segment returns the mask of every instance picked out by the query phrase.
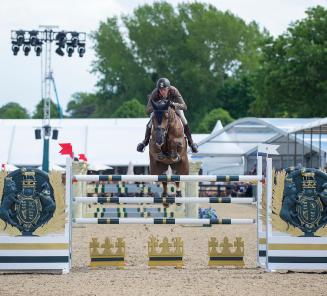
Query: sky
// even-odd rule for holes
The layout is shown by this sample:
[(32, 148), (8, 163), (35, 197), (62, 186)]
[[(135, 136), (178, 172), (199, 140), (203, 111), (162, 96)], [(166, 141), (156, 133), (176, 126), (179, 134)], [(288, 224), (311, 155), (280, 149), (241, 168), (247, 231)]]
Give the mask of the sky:
[[(9, 102), (17, 102), (31, 113), (35, 108), (36, 104), (41, 100), (41, 60), (32, 50), (26, 58), (21, 50), (17, 56), (13, 56), (11, 49), (11, 30), (38, 30), (40, 25), (58, 25), (60, 30), (85, 32), (89, 34), (98, 28), (100, 21), (104, 21), (107, 17), (118, 16), (122, 14), (131, 14), (135, 8), (146, 3), (150, 5), (154, 1), (138, 0), (51, 0), (1, 0), (0, 13), (0, 107)], [(262, 28), (266, 28), (275, 37), (285, 32), (290, 23), (305, 17), (305, 10), (309, 7), (318, 5), (327, 6), (327, 0), (207, 0), (198, 2), (203, 2), (212, 4), (222, 11), (228, 10), (242, 18), (247, 22), (256, 21)], [(61, 106), (65, 110), (68, 103), (75, 92), (94, 92), (97, 79), (95, 74), (90, 73), (92, 63), (95, 59), (92, 42), (88, 37), (86, 52), (82, 59), (76, 54), (69, 58), (66, 54), (63, 58), (54, 53), (56, 48), (52, 47), (52, 69), (58, 92)], [(175, 6), (181, 2), (195, 2), (187, 1), (169, 0), (168, 2)]]

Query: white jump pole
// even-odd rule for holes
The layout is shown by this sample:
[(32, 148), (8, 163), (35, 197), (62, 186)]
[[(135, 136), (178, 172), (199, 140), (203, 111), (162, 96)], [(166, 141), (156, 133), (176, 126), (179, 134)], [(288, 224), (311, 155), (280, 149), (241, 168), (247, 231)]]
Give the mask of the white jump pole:
[(103, 181), (106, 182), (121, 182), (119, 181), (128, 182), (240, 182), (253, 182), (262, 180), (262, 176), (254, 175), (235, 175), (231, 176), (227, 175), (75, 175), (73, 179), (74, 181), (97, 182)]
[(166, 225), (183, 224), (212, 225), (221, 224), (229, 225), (234, 224), (254, 224), (256, 219), (204, 219), (182, 218), (75, 218), (72, 223), (79, 224), (154, 224), (158, 225), (162, 224)]
[(204, 203), (208, 204), (219, 203), (245, 204), (251, 204), (256, 200), (253, 198), (241, 198), (219, 197), (209, 197), (211, 198), (204, 197), (198, 198), (200, 197), (184, 197), (180, 198), (176, 197), (166, 198), (141, 197), (140, 197), (73, 197), (73, 201), (76, 203), (82, 203), (86, 204), (99, 203), (101, 204), (106, 203), (111, 204), (109, 203), (120, 204), (138, 204), (142, 203), (147, 204), (160, 204), (164, 203), (173, 204), (189, 204)]

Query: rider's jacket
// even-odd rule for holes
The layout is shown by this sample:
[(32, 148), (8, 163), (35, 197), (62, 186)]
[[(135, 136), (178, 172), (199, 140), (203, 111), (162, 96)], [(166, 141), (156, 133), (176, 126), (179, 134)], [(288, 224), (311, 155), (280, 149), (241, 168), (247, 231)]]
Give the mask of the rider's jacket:
[[(175, 103), (175, 108), (181, 110), (185, 111), (187, 110), (187, 106), (185, 103), (183, 98), (177, 88), (173, 86), (170, 86), (169, 89), (168, 94), (166, 99), (170, 100), (171, 102)], [(154, 102), (164, 99), (160, 94), (159, 89), (155, 88), (148, 97), (148, 102), (146, 110), (148, 114), (152, 113), (153, 109), (151, 104), (151, 100), (156, 101)]]

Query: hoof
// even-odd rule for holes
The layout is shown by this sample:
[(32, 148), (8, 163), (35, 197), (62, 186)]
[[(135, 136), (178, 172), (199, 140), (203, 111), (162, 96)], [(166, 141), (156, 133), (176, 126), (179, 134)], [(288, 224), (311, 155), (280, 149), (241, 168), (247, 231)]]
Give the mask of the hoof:
[(168, 208), (169, 207), (169, 203), (164, 202), (163, 204), (162, 204), (164, 208)]
[(176, 191), (176, 197), (182, 197), (182, 195), (181, 191)]

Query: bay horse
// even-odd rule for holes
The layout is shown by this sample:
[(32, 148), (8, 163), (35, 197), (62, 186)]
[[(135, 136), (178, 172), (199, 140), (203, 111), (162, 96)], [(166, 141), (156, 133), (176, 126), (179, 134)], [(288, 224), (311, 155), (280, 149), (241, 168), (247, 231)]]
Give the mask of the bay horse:
[[(182, 122), (180, 118), (175, 111), (170, 105), (170, 101), (166, 100), (162, 100), (155, 102), (151, 99), (151, 103), (153, 108), (152, 125), (151, 138), (149, 146), (150, 168), (150, 175), (166, 175), (169, 165), (174, 175), (189, 175), (189, 164), (187, 154), (187, 143), (184, 134), (184, 130)], [(176, 182), (176, 196), (180, 197), (182, 196), (179, 182)], [(163, 192), (162, 197), (167, 197), (167, 182), (163, 182)]]

